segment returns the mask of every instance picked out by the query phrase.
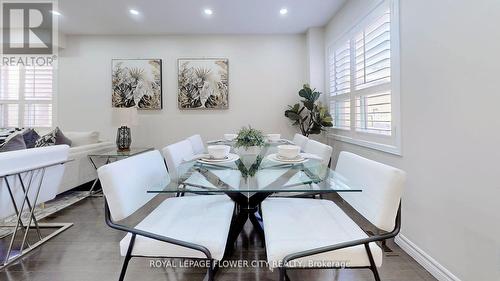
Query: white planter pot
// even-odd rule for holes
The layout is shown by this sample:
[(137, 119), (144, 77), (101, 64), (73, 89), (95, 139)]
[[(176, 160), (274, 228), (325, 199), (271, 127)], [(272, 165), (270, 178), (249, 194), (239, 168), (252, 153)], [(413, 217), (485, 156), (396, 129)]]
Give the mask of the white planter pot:
[(258, 146), (252, 146), (247, 148), (241, 147), (237, 148), (237, 153), (240, 155), (257, 155), (261, 153), (262, 148)]

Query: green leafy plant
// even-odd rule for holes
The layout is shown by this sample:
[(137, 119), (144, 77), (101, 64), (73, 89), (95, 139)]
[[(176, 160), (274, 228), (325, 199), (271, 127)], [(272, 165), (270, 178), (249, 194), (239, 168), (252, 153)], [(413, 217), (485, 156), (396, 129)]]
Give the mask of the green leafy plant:
[(249, 126), (247, 127), (249, 128), (245, 127), (241, 128), (236, 139), (236, 142), (235, 147), (241, 147), (248, 148), (254, 146), (263, 146), (265, 145), (265, 141), (263, 133), (261, 131), (254, 129)]
[(289, 107), (289, 109), (285, 111), (285, 116), (293, 121), (293, 126), (298, 126), (302, 134), (307, 137), (312, 134), (319, 134), (323, 131), (325, 127), (333, 127), (333, 120), (326, 106), (322, 105), (318, 100), (321, 94), (320, 92), (315, 91), (315, 89), (311, 89), (309, 85), (305, 84), (299, 92), (299, 96), (303, 98), (302, 105), (299, 103)]

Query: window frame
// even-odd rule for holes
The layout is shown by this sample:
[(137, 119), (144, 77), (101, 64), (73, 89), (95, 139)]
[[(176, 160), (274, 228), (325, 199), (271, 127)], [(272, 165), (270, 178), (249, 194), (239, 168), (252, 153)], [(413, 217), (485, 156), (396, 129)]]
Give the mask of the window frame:
[[(327, 136), (332, 139), (365, 147), (397, 155), (402, 155), (401, 144), (401, 126), (400, 103), (400, 34), (399, 27), (400, 23), (399, 10), (399, 0), (383, 0), (378, 3), (364, 16), (359, 20), (346, 32), (337, 38), (329, 42), (326, 47), (326, 77), (327, 89), (331, 90), (330, 78), (332, 74), (330, 68), (330, 54), (346, 43), (346, 41), (350, 41), (351, 47), (351, 74), (355, 75), (355, 59), (356, 53), (352, 54), (353, 44), (355, 49), (355, 36), (380, 16), (389, 7), (391, 20), (390, 26), (391, 66), (391, 82), (363, 89), (355, 90), (356, 82), (351, 76), (351, 93), (332, 96), (330, 91), (327, 96), (328, 105), (330, 106), (332, 100), (346, 100), (346, 97), (350, 99), (350, 128), (332, 128), (328, 130)], [(390, 89), (391, 95), (391, 135), (386, 135), (367, 132), (356, 130), (356, 113), (355, 109), (356, 105), (356, 97), (361, 96), (359, 93), (369, 91), (374, 94), (384, 89)]]
[(52, 64), (52, 94), (50, 99), (25, 99), (26, 85), (26, 66), (18, 66), (20, 71), (19, 76), (19, 90), (18, 99), (0, 99), (0, 105), (8, 104), (17, 105), (18, 107), (18, 113), (17, 111), (18, 118), (17, 127), (22, 128), (26, 127), (25, 120), (25, 106), (33, 104), (46, 104), (51, 105), (50, 126), (33, 126), (29, 128), (43, 129), (53, 128), (56, 121), (57, 112), (57, 89), (58, 85), (57, 80), (57, 68)]

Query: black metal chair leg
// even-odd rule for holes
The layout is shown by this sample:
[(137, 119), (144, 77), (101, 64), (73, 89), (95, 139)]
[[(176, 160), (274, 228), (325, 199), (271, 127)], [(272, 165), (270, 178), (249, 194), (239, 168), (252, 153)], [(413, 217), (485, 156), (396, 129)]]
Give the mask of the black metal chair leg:
[(376, 281), (380, 281), (381, 280), (379, 275), (378, 270), (374, 261), (373, 256), (371, 250), (369, 246), (369, 244), (365, 244), (364, 243), (365, 247), (370, 263), (370, 268), (373, 274)]
[(286, 269), (282, 267), (280, 267), (279, 270), (279, 281), (286, 281)]
[(211, 260), (209, 265), (208, 272), (208, 281), (214, 281), (215, 279), (215, 275), (218, 268), (217, 267), (215, 263), (215, 260)]
[(124, 262), (122, 266), (121, 272), (120, 274), (119, 281), (123, 281), (125, 276), (126, 271), (128, 266), (128, 264), (131, 258), (131, 255), (134, 243), (135, 243), (136, 234), (132, 234), (132, 236), (127, 251)]
[(290, 281), (290, 279), (286, 271), (285, 272), (285, 279), (286, 281)]

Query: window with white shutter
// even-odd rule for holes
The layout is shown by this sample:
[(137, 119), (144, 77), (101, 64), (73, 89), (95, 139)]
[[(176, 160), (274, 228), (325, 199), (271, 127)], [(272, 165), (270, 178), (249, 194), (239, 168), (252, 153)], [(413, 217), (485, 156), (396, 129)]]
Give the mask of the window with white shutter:
[(400, 154), (399, 109), (399, 29), (398, 0), (385, 0), (344, 36), (334, 42), (328, 50), (328, 65), (330, 93), (329, 98), (331, 114), (334, 120), (334, 126), (332, 130), (332, 136), (339, 140), (379, 149), (396, 154)]
[(54, 68), (45, 66), (43, 67), (37, 67), (9, 66), (0, 68), (0, 127), (52, 127), (53, 114), (52, 110), (54, 94)]

